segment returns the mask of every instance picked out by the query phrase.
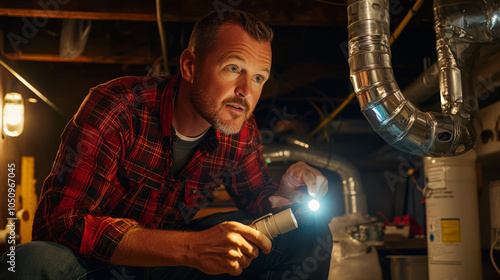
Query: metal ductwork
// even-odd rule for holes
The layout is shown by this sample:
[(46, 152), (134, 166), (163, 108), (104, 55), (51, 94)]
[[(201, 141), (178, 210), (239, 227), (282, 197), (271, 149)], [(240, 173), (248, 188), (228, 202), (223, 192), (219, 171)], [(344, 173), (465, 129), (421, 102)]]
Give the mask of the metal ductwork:
[(356, 214), (362, 217), (368, 217), (366, 198), (363, 189), (359, 173), (356, 167), (342, 157), (318, 151), (308, 148), (304, 148), (296, 146), (281, 148), (265, 147), (263, 154), (264, 159), (274, 162), (301, 161), (336, 173), (340, 176), (343, 185), (345, 201), (345, 214)]
[(349, 52), (350, 77), (363, 113), (374, 129), (385, 141), (402, 151), (417, 155), (438, 156), (453, 156), (465, 153), (475, 145), (481, 126), (478, 116), (477, 100), (473, 88), (472, 70), (477, 59), (479, 47), (486, 43), (497, 43), (500, 34), (499, 11), (499, 3), (493, 0), (473, 1), (435, 0), (434, 5), (434, 12), (442, 113), (430, 112), (422, 112), (406, 99), (396, 83), (390, 61), (391, 57), (389, 41), (389, 1), (379, 0), (349, 0), (348, 10)]
[(427, 69), (423, 72), (408, 86), (403, 90), (404, 95), (411, 103), (418, 104), (426, 100), (430, 97), (439, 92), (439, 67), (438, 62), (435, 62)]

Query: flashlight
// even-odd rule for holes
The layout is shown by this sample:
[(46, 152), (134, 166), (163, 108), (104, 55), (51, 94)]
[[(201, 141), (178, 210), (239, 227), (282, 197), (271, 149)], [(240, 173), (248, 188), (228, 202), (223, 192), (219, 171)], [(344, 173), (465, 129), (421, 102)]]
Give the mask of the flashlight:
[(320, 204), (318, 200), (314, 199), (313, 199), (309, 201), (308, 205), (309, 209), (313, 211), (317, 211), (320, 207)]
[(256, 229), (265, 235), (271, 240), (272, 240), (279, 235), (290, 231), (298, 228), (298, 224), (294, 215), (290, 208), (289, 208), (276, 214), (268, 214), (257, 219), (252, 223)]

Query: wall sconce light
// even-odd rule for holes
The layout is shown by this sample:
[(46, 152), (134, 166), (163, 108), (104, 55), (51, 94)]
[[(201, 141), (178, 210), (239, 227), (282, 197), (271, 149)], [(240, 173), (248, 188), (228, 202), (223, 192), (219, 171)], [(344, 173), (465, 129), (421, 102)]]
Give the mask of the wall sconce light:
[(23, 132), (24, 126), (24, 102), (21, 94), (13, 92), (6, 94), (4, 98), (3, 117), (3, 129), (4, 133), (8, 136), (15, 137), (19, 136)]

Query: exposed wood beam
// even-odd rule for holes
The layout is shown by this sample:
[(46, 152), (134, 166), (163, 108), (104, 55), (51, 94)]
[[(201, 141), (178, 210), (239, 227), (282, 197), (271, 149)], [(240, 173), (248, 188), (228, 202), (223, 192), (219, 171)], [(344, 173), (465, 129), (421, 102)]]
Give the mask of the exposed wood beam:
[[(19, 17), (33, 18), (76, 19), (105, 20), (132, 21), (156, 21), (156, 15), (153, 13), (129, 13), (107, 12), (68, 11), (60, 10), (52, 11), (33, 9), (18, 9), (0, 8), (0, 16)], [(296, 16), (283, 14), (271, 17), (259, 16), (262, 20), (269, 24), (276, 25), (316, 26), (346, 26), (347, 18), (339, 13), (331, 18), (325, 18), (325, 15), (313, 16), (297, 14)], [(201, 13), (195, 16), (183, 15), (168, 13), (163, 13), (163, 19), (167, 22), (194, 22), (201, 17), (206, 13)]]
[[(84, 51), (81, 55), (75, 58), (67, 59), (60, 57), (60, 38), (49, 35), (44, 32), (39, 32), (24, 44), (19, 44), (17, 52), (12, 48), (7, 45), (3, 54), (11, 60), (24, 61), (55, 62), (86, 63), (111, 64), (130, 64), (151, 65), (157, 58), (160, 52), (155, 44), (148, 44), (148, 39), (144, 36), (138, 36), (133, 38), (127, 35), (118, 34), (119, 42), (108, 37), (104, 34), (96, 32), (89, 38)], [(136, 23), (129, 24), (135, 26), (142, 24)], [(21, 34), (18, 30), (12, 32)], [(135, 30), (142, 30), (140, 28)]]
[(156, 19), (155, 14), (131, 13), (124, 13), (102, 12), (71, 11), (55, 10), (26, 9), (18, 9), (0, 8), (0, 16), (19, 17), (25, 17), (29, 18), (33, 17), (44, 18), (51, 18), (62, 19), (66, 18), (77, 19), (106, 20), (136, 21), (155, 21)]
[[(347, 27), (347, 12), (344, 0), (315, 1), (311, 0), (278, 0), (268, 1), (264, 0), (242, 1), (217, 0), (211, 1), (188, 0), (181, 1), (166, 1), (162, 12), (164, 21), (171, 22), (193, 22), (212, 10), (237, 9), (249, 12), (270, 25), (330, 26)], [(156, 21), (154, 1), (139, 2), (134, 0), (109, 0), (105, 1), (99, 0), (76, 1), (58, 0), (24, 0), (22, 1), (2, 1), (0, 9), (0, 16), (22, 17), (61, 18), (68, 18), (102, 20), (145, 21)], [(427, 25), (432, 24), (432, 0), (425, 3), (413, 21), (412, 25)], [(403, 0), (391, 5), (391, 14), (397, 21), (401, 19), (407, 9), (413, 5), (411, 0)], [(427, 24), (418, 19), (431, 19)], [(334, 5), (325, 4), (329, 2)]]
[(82, 55), (72, 59), (66, 59), (60, 58), (59, 54), (45, 54), (23, 53), (5, 53), (4, 55), (11, 60), (31, 61), (54, 62), (61, 62), (84, 63), (92, 63), (115, 64), (149, 64), (151, 63), (150, 59), (145, 56), (121, 56), (107, 57), (95, 55)]
[[(273, 25), (327, 26), (347, 26), (347, 16), (346, 7), (325, 4), (315, 1), (296, 1), (282, 0), (266, 1), (262, 0), (252, 1), (236, 1), (218, 0), (212, 1), (185, 0), (181, 1), (168, 1), (164, 4), (163, 19), (167, 22), (193, 22), (212, 10), (238, 9), (250, 12), (268, 24)], [(124, 0), (120, 1), (114, 0), (101, 1), (95, 0), (79, 1), (37, 0), (27, 0), (25, 1), (7, 1), (0, 6), (0, 16), (23, 17), (30, 18), (34, 17), (47, 18), (68, 18), (102, 20), (145, 21), (156, 21), (154, 0), (142, 3), (132, 0)]]

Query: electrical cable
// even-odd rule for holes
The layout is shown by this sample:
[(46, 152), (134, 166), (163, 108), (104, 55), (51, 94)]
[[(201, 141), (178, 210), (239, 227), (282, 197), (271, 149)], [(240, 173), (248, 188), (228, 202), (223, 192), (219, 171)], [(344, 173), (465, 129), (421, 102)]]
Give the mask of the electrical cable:
[[(162, 59), (162, 57), (158, 57), (153, 63), (149, 69), (148, 70), (146, 74), (146, 76), (148, 76), (157, 74), (156, 68), (158, 64)], [(161, 72), (160, 70), (159, 72)]]
[(353, 92), (342, 102), (343, 103), (339, 106), (329, 115), (309, 134), (309, 136), (313, 136), (315, 134), (329, 122), (348, 105), (348, 103), (357, 95), (355, 94), (357, 93)]
[(335, 105), (328, 95), (322, 91), (312, 86), (306, 85), (296, 85), (298, 86), (293, 85), (280, 75), (276, 73), (274, 76), (275, 76), (276, 80), (282, 82), (291, 89), (294, 90), (299, 90), (302, 88), (306, 88), (304, 89), (310, 90), (321, 95), (331, 106), (333, 110), (337, 107)]
[(314, 92), (319, 94), (320, 95), (331, 105), (332, 109), (335, 109), (336, 107), (334, 103), (328, 95), (322, 91), (312, 86), (308, 85), (303, 85), (305, 86), (299, 86), (299, 88), (302, 87), (306, 89), (308, 89)]
[(497, 272), (499, 274), (500, 274), (500, 270), (496, 264), (494, 259), (493, 256), (493, 251), (495, 247), (495, 246), (498, 242), (499, 241), (500, 229), (496, 229), (495, 231), (495, 235), (496, 235), (495, 239), (491, 246), (490, 251), (490, 257), (492, 264)]
[(415, 177), (415, 173), (417, 169), (415, 168), (410, 168), (412, 169), (408, 169), (407, 173), (409, 177), (411, 177), (413, 183), (415, 188), (419, 191), (425, 196), (425, 193), (426, 187), (422, 188), (418, 183)]
[(392, 45), (397, 38), (398, 38), (400, 34), (409, 22), (413, 16), (414, 15), (415, 15), (421, 6), (423, 4), (424, 0), (417, 0), (413, 6), (408, 12), (402, 21), (393, 32), (391, 35), (390, 40), (390, 45)]
[(376, 214), (377, 214), (382, 217), (382, 218), (387, 224), (390, 223), (390, 222), (383, 212), (381, 211), (377, 211)]
[(163, 60), (163, 64), (165, 73), (167, 75), (169, 74), (168, 67), (168, 62), (167, 49), (165, 39), (165, 32), (163, 26), (161, 12), (162, 11), (161, 0), (156, 0), (156, 15), (159, 32), (160, 39), (161, 43), (161, 47)]
[[(410, 10), (402, 21), (395, 30), (391, 36), (390, 41), (391, 46), (397, 38), (413, 16), (418, 11), (422, 4), (423, 4), (424, 0), (417, 0), (417, 1)], [(308, 136), (312, 136), (315, 134), (324, 126), (329, 122), (344, 109), (347, 104), (355, 97), (355, 92), (351, 92), (344, 102), (321, 122)]]
[[(309, 100), (308, 99), (308, 103), (314, 108), (315, 108), (319, 115), (322, 120), (324, 120), (324, 115), (320, 108), (313, 102)], [(325, 137), (328, 142), (330, 141), (330, 139), (328, 133), (326, 129), (326, 127), (325, 126), (324, 131)]]
[[(316, 88), (311, 86), (305, 85), (299, 85), (297, 86), (293, 85), (281, 76), (275, 72), (274, 78), (277, 84), (276, 88), (280, 88), (281, 83), (293, 90), (299, 90), (303, 88), (319, 94), (325, 99), (327, 103), (331, 105), (332, 109), (336, 109), (334, 102), (329, 98), (327, 94)], [(277, 91), (270, 97), (271, 101), (269, 105), (264, 106), (273, 108), (279, 97), (278, 96)], [(264, 123), (268, 123), (271, 118), (273, 114), (273, 110), (268, 110), (268, 113), (265, 119)], [(259, 106), (254, 110), (257, 111), (262, 110), (263, 104), (259, 101)], [(310, 98), (306, 100), (309, 101)]]

